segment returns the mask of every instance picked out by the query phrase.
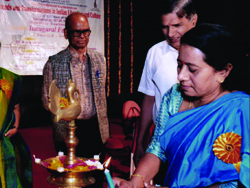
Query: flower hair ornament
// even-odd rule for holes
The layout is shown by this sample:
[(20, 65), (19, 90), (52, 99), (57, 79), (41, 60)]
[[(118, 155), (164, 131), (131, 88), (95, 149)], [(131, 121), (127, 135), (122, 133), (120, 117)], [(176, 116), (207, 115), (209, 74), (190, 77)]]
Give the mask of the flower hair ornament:
[(238, 134), (231, 132), (229, 133), (225, 133), (219, 136), (215, 141), (213, 145), (213, 151), (214, 153), (218, 158), (219, 159), (228, 164), (229, 163), (234, 165), (239, 174), (241, 162), (240, 149), (241, 151), (241, 136), (238, 135)]

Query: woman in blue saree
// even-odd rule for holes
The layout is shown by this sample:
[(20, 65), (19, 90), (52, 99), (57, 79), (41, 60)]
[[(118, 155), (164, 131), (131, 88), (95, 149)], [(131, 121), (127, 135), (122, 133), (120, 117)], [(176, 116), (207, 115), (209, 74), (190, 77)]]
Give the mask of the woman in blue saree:
[(236, 64), (234, 47), (232, 35), (222, 26), (207, 24), (203, 24), (190, 30), (182, 37), (180, 51), (178, 59), (178, 79), (180, 83), (173, 86), (163, 97), (160, 110), (157, 119), (154, 135), (145, 155), (141, 160), (137, 168), (129, 181), (114, 178), (115, 185), (119, 187), (154, 187), (147, 184), (154, 176), (158, 171), (161, 161), (168, 162), (169, 166), (165, 181), (165, 186), (170, 187), (219, 187), (223, 188), (236, 187), (240, 185), (250, 188), (249, 171), (250, 152), (249, 148), (249, 95), (243, 92), (235, 90), (233, 82)]

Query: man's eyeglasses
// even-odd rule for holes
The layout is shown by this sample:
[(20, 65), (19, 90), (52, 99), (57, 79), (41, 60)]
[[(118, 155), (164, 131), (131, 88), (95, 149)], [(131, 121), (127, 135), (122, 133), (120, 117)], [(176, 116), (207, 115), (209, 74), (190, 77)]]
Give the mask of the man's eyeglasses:
[(74, 37), (80, 37), (82, 33), (85, 37), (89, 37), (91, 32), (91, 30), (89, 29), (85, 29), (87, 30), (69, 30)]

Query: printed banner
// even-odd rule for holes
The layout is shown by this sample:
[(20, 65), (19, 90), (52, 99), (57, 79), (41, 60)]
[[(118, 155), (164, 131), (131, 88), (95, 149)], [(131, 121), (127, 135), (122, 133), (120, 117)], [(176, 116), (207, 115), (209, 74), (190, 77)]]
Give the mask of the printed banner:
[(103, 0), (0, 0), (0, 66), (20, 75), (42, 75), (42, 70), (44, 65), (48, 59), (48, 57), (55, 54), (64, 49), (68, 46), (68, 42), (64, 37), (63, 30), (65, 26), (65, 19), (71, 12), (83, 12), (88, 18), (91, 31), (90, 39), (88, 47), (104, 54), (104, 7)]

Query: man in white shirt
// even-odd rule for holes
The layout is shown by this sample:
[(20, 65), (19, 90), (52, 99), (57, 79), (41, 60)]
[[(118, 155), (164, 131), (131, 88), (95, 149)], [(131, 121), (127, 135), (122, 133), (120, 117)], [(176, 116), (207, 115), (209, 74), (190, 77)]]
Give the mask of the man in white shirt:
[(139, 86), (138, 91), (144, 93), (144, 98), (142, 103), (141, 112), (141, 118), (136, 145), (136, 150), (134, 154), (134, 161), (136, 166), (140, 159), (145, 153), (145, 143), (146, 139), (149, 134), (149, 130), (152, 125), (156, 119), (157, 114), (160, 106), (161, 100), (166, 91), (174, 84), (178, 82), (177, 77), (177, 60), (178, 52), (180, 44), (180, 39), (185, 33), (196, 25), (198, 16), (197, 16), (193, 1), (191, 0), (166, 0), (159, 6), (161, 9), (161, 18), (162, 30), (166, 40), (158, 43), (149, 49), (146, 59), (141, 79)]

